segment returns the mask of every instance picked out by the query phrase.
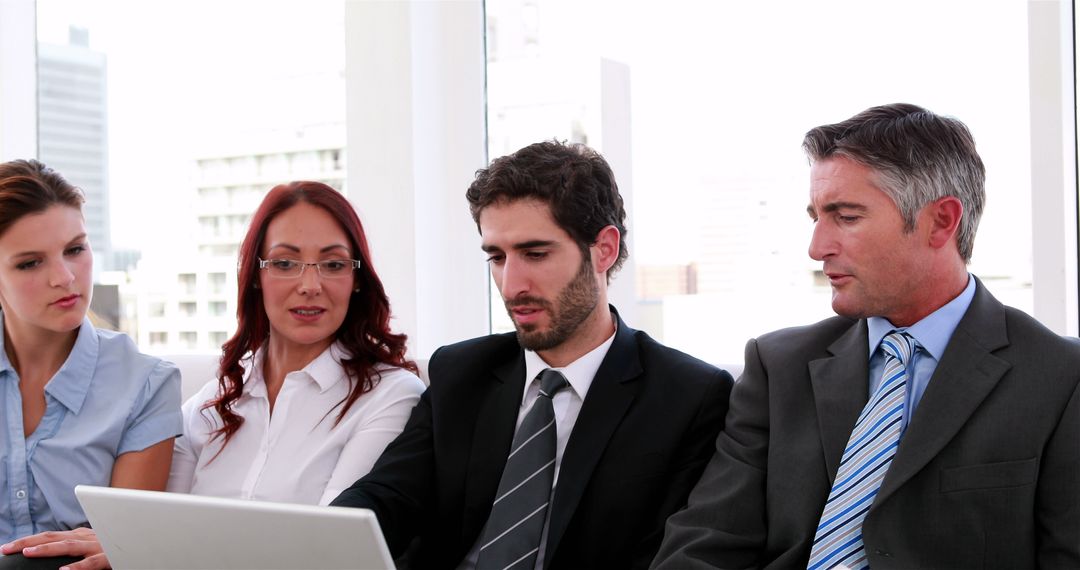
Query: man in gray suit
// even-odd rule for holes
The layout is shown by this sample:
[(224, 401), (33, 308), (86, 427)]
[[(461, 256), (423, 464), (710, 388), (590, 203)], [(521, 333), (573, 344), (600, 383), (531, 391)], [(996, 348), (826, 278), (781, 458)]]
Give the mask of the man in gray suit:
[(1000, 304), (966, 268), (984, 201), (984, 169), (968, 129), (960, 122), (905, 103), (871, 108), (845, 121), (810, 130), (803, 145), (812, 163), (809, 213), (815, 225), (809, 251), (831, 283), (836, 317), (808, 326), (777, 331), (748, 342), (744, 373), (733, 390), (725, 429), (717, 440), (717, 450), (683, 510), (670, 517), (654, 567), (685, 568), (1080, 568), (1080, 345), (1055, 334), (1024, 313)]

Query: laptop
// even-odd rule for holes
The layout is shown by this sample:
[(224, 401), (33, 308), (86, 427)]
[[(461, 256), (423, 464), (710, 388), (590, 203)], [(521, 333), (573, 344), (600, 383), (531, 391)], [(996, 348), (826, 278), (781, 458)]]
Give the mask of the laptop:
[(74, 490), (113, 567), (118, 570), (140, 569), (185, 570), (263, 569), (268, 570), (298, 569), (327, 570), (335, 569), (392, 570), (394, 565), (374, 513), (367, 509), (289, 504), (79, 485)]

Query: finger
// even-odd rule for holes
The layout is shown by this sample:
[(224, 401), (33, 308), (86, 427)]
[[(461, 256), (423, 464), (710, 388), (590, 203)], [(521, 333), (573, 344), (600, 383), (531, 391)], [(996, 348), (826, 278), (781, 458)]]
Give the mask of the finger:
[(110, 568), (109, 561), (104, 553), (100, 553), (88, 557), (81, 561), (61, 567), (59, 570), (104, 570)]
[(6, 544), (0, 546), (0, 552), (7, 554), (17, 553), (25, 548), (56, 541), (61, 540), (67, 537), (64, 531), (57, 532), (53, 531), (49, 531), (36, 534), (21, 538)]
[(103, 552), (102, 551), (100, 544), (95, 541), (68, 539), (52, 542), (35, 546), (27, 547), (22, 550), (22, 554), (27, 557), (34, 558), (60, 556), (64, 555), (71, 556), (89, 556)]
[(48, 531), (24, 537), (6, 544), (0, 546), (0, 552), (7, 554), (17, 553), (28, 547), (33, 547), (53, 542), (57, 542), (69, 539), (80, 540), (87, 540), (96, 541), (96, 534), (92, 529), (86, 528), (77, 528), (72, 530), (60, 531)]

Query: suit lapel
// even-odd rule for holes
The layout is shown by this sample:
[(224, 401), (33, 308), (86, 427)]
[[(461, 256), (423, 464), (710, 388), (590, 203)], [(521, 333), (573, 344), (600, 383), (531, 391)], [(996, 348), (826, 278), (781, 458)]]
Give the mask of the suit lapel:
[(977, 289), (972, 302), (953, 335), (923, 395), (873, 505), (880, 505), (894, 492), (933, 459), (956, 435), (1010, 367), (1009, 363), (993, 355), (992, 351), (1008, 345), (1004, 307), (977, 281)]
[(514, 351), (515, 357), (496, 367), (484, 381), (490, 383), (490, 388), (486, 390), (476, 418), (467, 473), (464, 517), (462, 531), (464, 537), (474, 537), (478, 535), (490, 511), (512, 442), (524, 388), (525, 365), (521, 349)]
[(860, 320), (827, 348), (832, 357), (809, 361), (809, 369), (827, 471), (827, 477), (831, 482), (837, 471), (843, 452), (858, 416), (868, 400), (868, 374), (869, 364), (867, 324), (865, 320)]
[(546, 562), (551, 560), (571, 520), (600, 457), (640, 388), (640, 382), (635, 381), (643, 372), (633, 331), (627, 327), (612, 307), (617, 323), (616, 336), (590, 387), (564, 452), (552, 504), (545, 555)]

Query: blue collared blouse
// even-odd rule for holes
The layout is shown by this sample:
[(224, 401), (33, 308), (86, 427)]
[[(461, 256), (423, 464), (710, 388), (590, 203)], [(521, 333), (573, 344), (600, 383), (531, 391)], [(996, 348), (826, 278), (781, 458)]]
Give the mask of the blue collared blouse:
[(180, 372), (173, 364), (140, 353), (131, 339), (123, 334), (97, 329), (85, 318), (68, 359), (45, 387), (46, 409), (39, 425), (28, 438), (23, 432), (22, 402), (18, 376), (7, 357), (0, 335), (0, 456), (0, 543), (43, 531), (71, 529), (87, 523), (72, 489), (79, 484), (108, 486), (116, 457), (127, 452), (142, 450), (182, 433)]

